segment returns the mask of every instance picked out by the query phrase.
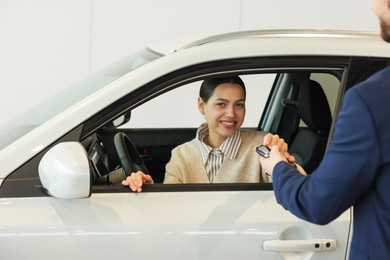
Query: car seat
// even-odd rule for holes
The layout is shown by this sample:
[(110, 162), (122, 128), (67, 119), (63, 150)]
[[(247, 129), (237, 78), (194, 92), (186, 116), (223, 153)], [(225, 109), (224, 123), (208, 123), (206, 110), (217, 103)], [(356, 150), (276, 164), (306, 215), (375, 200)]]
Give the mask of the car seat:
[(328, 101), (321, 85), (317, 82), (313, 80), (304, 80), (300, 85), (298, 94), (297, 107), (300, 118), (307, 125), (304, 127), (300, 127), (293, 141), (290, 146), (289, 151), (295, 158), (297, 163), (303, 167), (308, 174), (317, 168), (323, 157), (326, 147), (332, 121), (332, 117)]

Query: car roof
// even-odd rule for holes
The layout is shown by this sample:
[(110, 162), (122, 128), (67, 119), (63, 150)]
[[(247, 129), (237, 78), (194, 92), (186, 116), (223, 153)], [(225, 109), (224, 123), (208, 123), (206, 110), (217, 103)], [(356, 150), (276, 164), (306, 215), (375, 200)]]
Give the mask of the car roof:
[[(286, 39), (307, 41), (309, 38), (311, 43), (316, 43), (323, 48), (325, 53), (327, 48), (332, 48), (331, 52), (335, 49), (325, 43), (332, 42), (336, 42), (344, 45), (348, 45), (349, 53), (354, 52), (359, 55), (362, 48), (367, 52), (367, 45), (373, 45), (378, 44), (380, 47), (385, 45), (386, 51), (379, 54), (376, 52), (375, 56), (379, 56), (388, 57), (388, 44), (384, 42), (378, 32), (368, 31), (346, 30), (332, 30), (310, 29), (283, 29), (278, 30), (251, 30), (230, 32), (212, 35), (195, 36), (191, 38), (174, 39), (169, 41), (150, 46), (150, 49), (161, 54), (166, 55), (175, 52), (179, 52), (201, 46), (206, 47), (210, 45), (217, 44), (223, 45), (233, 41), (239, 41), (252, 40), (256, 41), (271, 40), (277, 43), (280, 42), (286, 42)], [(362, 42), (365, 47), (355, 44), (353, 43)], [(303, 52), (307, 51), (307, 48), (302, 48)], [(338, 48), (343, 49), (340, 44)], [(286, 48), (285, 52), (289, 52)]]
[(380, 34), (376, 32), (362, 31), (340, 30), (326, 30), (304, 29), (294, 29), (289, 30), (258, 30), (240, 31), (232, 32), (209, 36), (192, 42), (178, 49), (184, 49), (211, 43), (216, 42), (220, 42), (227, 41), (235, 39), (254, 38), (292, 38), (290, 37), (299, 38), (344, 38), (357, 39), (368, 38), (375, 39), (379, 38)]

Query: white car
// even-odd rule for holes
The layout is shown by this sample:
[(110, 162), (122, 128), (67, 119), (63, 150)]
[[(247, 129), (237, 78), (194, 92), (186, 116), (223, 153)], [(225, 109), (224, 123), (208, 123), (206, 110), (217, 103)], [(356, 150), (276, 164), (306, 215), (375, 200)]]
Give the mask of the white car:
[[(332, 135), (333, 126), (346, 90), (375, 72), (387, 66), (390, 60), (390, 47), (376, 33), (312, 30), (281, 31), (243, 31), (208, 37), (164, 53), (155, 49), (147, 48), (68, 88), (0, 128), (0, 259), (203, 259), (346, 259), (351, 235), (352, 209), (348, 210), (328, 225), (320, 226), (299, 219), (276, 203), (271, 183), (163, 184), (165, 166), (174, 147), (195, 137), (195, 131), (203, 120), (195, 107), (200, 83), (205, 78), (226, 75), (240, 75), (247, 86), (247, 115), (243, 127), (278, 133), (289, 143), (290, 151), (309, 174), (317, 166)], [(142, 193), (134, 193), (119, 183), (130, 170), (141, 168), (150, 173), (156, 183), (145, 186)]]

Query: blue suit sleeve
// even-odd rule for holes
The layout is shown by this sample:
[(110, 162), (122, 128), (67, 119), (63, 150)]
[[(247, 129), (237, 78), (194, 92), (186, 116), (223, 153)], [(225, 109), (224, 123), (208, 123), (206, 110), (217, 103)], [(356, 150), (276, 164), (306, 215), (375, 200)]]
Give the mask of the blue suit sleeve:
[(341, 112), (337, 120), (333, 141), (327, 150), (319, 167), (310, 176), (302, 176), (289, 164), (281, 162), (276, 165), (273, 172), (273, 183), (274, 191), (277, 201), (296, 216), (313, 223), (322, 224), (327, 224), (336, 218), (355, 203), (369, 188), (374, 182), (381, 156), (378, 147), (377, 131), (370, 111), (359, 94), (353, 88), (346, 94)]

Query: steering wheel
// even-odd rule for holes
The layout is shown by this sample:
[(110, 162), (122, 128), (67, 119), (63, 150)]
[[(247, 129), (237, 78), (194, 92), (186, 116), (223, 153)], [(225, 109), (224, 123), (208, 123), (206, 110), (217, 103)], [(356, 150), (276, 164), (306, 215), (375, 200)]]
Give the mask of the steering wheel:
[(122, 166), (126, 175), (126, 176), (130, 176), (132, 172), (142, 171), (143, 173), (148, 174), (149, 173), (142, 159), (133, 143), (130, 139), (126, 134), (122, 132), (118, 132), (114, 137), (114, 141), (116, 150)]

